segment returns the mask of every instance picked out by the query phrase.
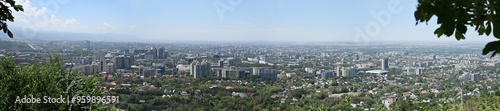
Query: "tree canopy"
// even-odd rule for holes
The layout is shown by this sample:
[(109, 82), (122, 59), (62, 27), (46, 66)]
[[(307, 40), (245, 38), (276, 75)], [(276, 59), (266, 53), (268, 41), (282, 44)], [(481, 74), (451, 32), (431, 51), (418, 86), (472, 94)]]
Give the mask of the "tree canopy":
[[(444, 35), (448, 37), (454, 35), (457, 40), (461, 40), (466, 39), (464, 35), (467, 31), (467, 26), (473, 27), (477, 31), (479, 35), (484, 35), (485, 33), (488, 37), (491, 33), (496, 38), (500, 39), (500, 15), (496, 14), (500, 9), (500, 1), (494, 0), (418, 0), (418, 5), (414, 15), (416, 22), (416, 26), (420, 23), (428, 23), (431, 18), (435, 16), (437, 17), (437, 24), (440, 25), (434, 32), (438, 37), (438, 38)], [(496, 56), (496, 53), (500, 53), (500, 41), (492, 41), (485, 46), (482, 53), (484, 55), (493, 52), (492, 57)]]
[(13, 0), (1, 0), (0, 3), (0, 30), (4, 30), (2, 31), (7, 34), (10, 38), (13, 38), (13, 34), (12, 33), (8, 28), (6, 21), (14, 22), (14, 15), (13, 17), (11, 8), (16, 11), (24, 11), (23, 6), (21, 5), (16, 5), (15, 1)]
[(89, 103), (80, 103), (70, 102), (69, 100), (65, 100), (65, 104), (61, 103), (53, 104), (39, 103), (25, 104), (16, 102), (19, 98), (23, 98), (24, 96), (28, 97), (44, 98), (44, 100), (48, 97), (52, 97), (54, 98), (62, 96), (66, 97), (82, 96), (102, 96), (105, 92), (98, 87), (99, 80), (96, 76), (89, 77), (82, 74), (72, 72), (64, 67), (57, 56), (50, 59), (50, 62), (42, 64), (34, 64), (26, 66), (15, 65), (13, 58), (7, 57), (1, 57), (0, 62), (0, 110), (90, 110), (88, 109), (97, 110), (110, 110), (106, 106), (97, 103), (93, 104)]

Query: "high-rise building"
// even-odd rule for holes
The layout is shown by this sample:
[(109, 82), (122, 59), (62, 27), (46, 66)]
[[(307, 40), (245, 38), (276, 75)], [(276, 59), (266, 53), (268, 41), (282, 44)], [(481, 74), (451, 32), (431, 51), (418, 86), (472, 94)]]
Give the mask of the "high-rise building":
[(338, 66), (336, 68), (336, 73), (337, 77), (341, 77), (342, 75), (342, 68)]
[(95, 73), (99, 73), (103, 71), (101, 69), (100, 66), (101, 68), (100, 64), (94, 64), (90, 65), (92, 66), (92, 72)]
[(421, 68), (417, 67), (410, 67), (406, 68), (407, 71), (407, 75), (415, 75), (413, 74), (418, 75), (423, 74), (423, 70)]
[(324, 79), (328, 78), (332, 76), (333, 76), (333, 71), (325, 71), (321, 73), (321, 78)]
[(109, 63), (105, 65), (104, 68), (103, 72), (110, 73), (114, 73), (113, 67), (113, 63)]
[(233, 59), (228, 59), (227, 62), (228, 64), (226, 65), (230, 66), (234, 66), (235, 64)]
[(138, 74), (144, 77), (150, 77), (154, 75), (156, 75), (156, 71), (155, 69), (150, 67), (140, 66), (139, 69)]
[(389, 65), (388, 58), (384, 58), (382, 59), (381, 60), (382, 70), (388, 70), (389, 69)]
[(479, 81), (483, 80), (483, 76), (480, 74), (461, 74), (463, 75), (459, 76), (459, 79), (463, 81)]
[(120, 57), (116, 57), (114, 61), (115, 67), (117, 69), (125, 69), (126, 68), (125, 63), (125, 57), (123, 56), (118, 56)]
[(266, 57), (263, 55), (262, 55), (258, 57), (259, 61), (266, 61)]
[(195, 65), (199, 64), (198, 63), (198, 61), (191, 61), (193, 62), (188, 62), (190, 66), (189, 65), (190, 69), (189, 67), (190, 71), (190, 73), (189, 73), (192, 77), (195, 72), (194, 70), (195, 68), (194, 69)]
[(344, 68), (346, 69), (342, 69), (342, 76), (345, 77), (352, 77), (356, 75), (356, 69), (354, 68)]
[(223, 78), (239, 78), (244, 76), (245, 72), (246, 71), (236, 69), (228, 68), (230, 69), (226, 68), (224, 69), (222, 69), (222, 74), (221, 74)]
[(85, 45), (88, 51), (89, 50), (91, 49), (90, 41), (88, 40), (85, 41)]
[(83, 68), (83, 73), (89, 75), (89, 74), (93, 74), (94, 73), (92, 65), (85, 65)]
[(416, 68), (415, 72), (416, 70), (416, 75), (420, 75), (423, 74), (423, 69), (419, 68)]
[(205, 62), (200, 63), (194, 62), (191, 65), (191, 76), (192, 74), (194, 78), (203, 77), (209, 76), (210, 74), (211, 67), (209, 63)]
[(459, 76), (459, 79), (463, 81), (467, 81), (471, 80), (471, 74), (461, 74), (463, 75)]
[(192, 64), (195, 60), (192, 58), (187, 58), (187, 62), (188, 64)]
[(483, 76), (480, 74), (473, 74), (471, 80), (474, 81), (479, 81), (483, 80)]
[(263, 69), (259, 74), (260, 77), (263, 78), (277, 78), (278, 76), (278, 71), (276, 71), (273, 69)]
[(152, 47), (149, 51), (149, 55), (150, 55), (154, 56), (151, 58), (156, 59), (159, 58), (157, 56), (157, 52), (158, 52), (157, 48)]
[(252, 70), (252, 75), (256, 75), (261, 77), (262, 78), (277, 78), (277, 76), (278, 72), (273, 69), (264, 67), (254, 67)]
[(223, 60), (219, 60), (218, 63), (219, 67), (222, 67), (220, 68), (224, 67), (224, 61)]
[(118, 69), (130, 69), (132, 65), (133, 65), (135, 60), (133, 56), (126, 56), (122, 55), (115, 58), (115, 68)]
[(130, 53), (131, 53), (129, 49), (123, 49), (123, 51), (124, 53), (122, 54), (126, 55), (130, 55)]
[(104, 66), (106, 65), (104, 61), (103, 60), (99, 60), (97, 61), (99, 65), (99, 69), (100, 71), (104, 71)]
[(157, 58), (155, 59), (164, 59), (165, 58), (164, 53), (165, 49), (162, 47), (163, 48), (159, 48), (156, 52), (156, 56)]
[(259, 75), (259, 72), (260, 68), (258, 67), (253, 67), (252, 71), (252, 75)]

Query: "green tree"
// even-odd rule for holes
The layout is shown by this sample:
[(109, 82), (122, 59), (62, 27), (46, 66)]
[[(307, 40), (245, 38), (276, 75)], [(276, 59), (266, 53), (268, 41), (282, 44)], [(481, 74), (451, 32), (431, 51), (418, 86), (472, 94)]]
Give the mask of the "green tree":
[[(500, 39), (500, 14), (498, 14), (500, 10), (500, 1), (494, 0), (418, 0), (418, 4), (417, 9), (414, 14), (416, 20), (416, 24), (425, 22), (427, 24), (430, 19), (434, 16), (438, 17), (437, 18), (437, 23), (441, 26), (434, 31), (438, 38), (445, 34), (448, 37), (454, 35), (457, 40), (465, 39), (464, 35), (467, 31), (467, 26), (473, 27), (480, 35), (486, 34), (488, 37), (492, 32), (494, 37)], [(493, 51), (492, 57), (496, 55), (496, 53), (500, 53), (500, 40), (498, 41), (493, 41), (487, 44), (484, 48), (482, 52), (483, 56)]]
[(348, 111), (352, 110), (352, 106), (350, 105), (352, 102), (352, 97), (346, 96), (348, 97), (343, 98), (344, 100), (338, 105), (340, 105), (342, 109), (340, 110), (344, 111)]
[(64, 67), (57, 57), (51, 58), (49, 63), (41, 64), (37, 64), (26, 66), (17, 66), (11, 58), (3, 57), (0, 63), (0, 106), (0, 110), (90, 110), (88, 109), (97, 110), (107, 110), (102, 104), (78, 103), (71, 103), (66, 99), (64, 104), (46, 104), (42, 103), (24, 104), (16, 103), (16, 100), (24, 97), (28, 98), (32, 97), (37, 98), (41, 98), (43, 103), (43, 97), (53, 97), (57, 98), (61, 96), (64, 98), (75, 96), (101, 96), (104, 92), (97, 87), (99, 80), (97, 77), (91, 77), (83, 76), (80, 74), (71, 72)]
[(387, 111), (386, 107), (383, 105), (385, 104), (383, 104), (381, 99), (378, 98), (374, 100), (376, 102), (372, 105), (373, 107), (373, 109), (374, 107), (376, 111)]
[(295, 98), (299, 99), (303, 96), (301, 95), (307, 94), (307, 91), (304, 89), (296, 89), (298, 90), (294, 90), (290, 92), (291, 97), (295, 97)]
[(13, 22), (14, 20), (14, 18), (12, 14), (12, 10), (10, 8), (14, 9), (16, 11), (24, 11), (23, 6), (21, 5), (16, 5), (15, 1), (13, 0), (2, 0), (2, 2), (0, 2), (0, 30), (3, 30), (4, 33), (9, 34), (7, 35), (11, 38), (13, 38), (13, 35), (11, 31), (9, 30), (6, 22), (8, 21)]
[(309, 111), (326, 111), (329, 109), (323, 105), (322, 105), (318, 107), (309, 106)]

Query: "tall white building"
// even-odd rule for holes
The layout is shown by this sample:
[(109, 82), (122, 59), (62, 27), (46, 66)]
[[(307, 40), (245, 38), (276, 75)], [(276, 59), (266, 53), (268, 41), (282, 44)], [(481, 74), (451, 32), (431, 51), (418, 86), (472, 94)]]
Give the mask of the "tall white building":
[(113, 65), (114, 67), (113, 63), (109, 63), (105, 65), (103, 69), (104, 69), (103, 72), (111, 73), (115, 73), (114, 72), (113, 68), (114, 70)]
[(459, 79), (465, 81), (478, 81), (483, 80), (483, 76), (480, 74), (461, 74), (463, 75), (459, 76)]
[(191, 76), (192, 74), (194, 78), (203, 77), (209, 76), (210, 75), (211, 65), (209, 63), (205, 62), (200, 63), (196, 62), (192, 62), (194, 63), (191, 63)]
[(480, 74), (473, 74), (471, 80), (474, 81), (479, 81), (483, 80), (483, 76)]
[(407, 75), (418, 75), (423, 74), (423, 70), (421, 68), (415, 67), (410, 67), (406, 68), (407, 71)]
[(223, 78), (239, 78), (243, 77), (245, 72), (242, 70), (237, 69), (233, 68), (225, 68), (223, 69), (222, 70), (222, 74), (221, 74)]
[(252, 70), (252, 75), (256, 75), (261, 77), (264, 78), (277, 78), (278, 71), (275, 70), (271, 68), (261, 67), (254, 67)]
[(356, 74), (356, 69), (354, 68), (344, 68), (346, 69), (342, 69), (342, 76), (345, 77), (354, 77)]
[(342, 75), (342, 68), (338, 66), (336, 68), (336, 73), (337, 77), (341, 77)]
[(460, 77), (459, 75), (459, 79), (463, 81), (467, 81), (471, 79), (471, 74), (462, 74)]

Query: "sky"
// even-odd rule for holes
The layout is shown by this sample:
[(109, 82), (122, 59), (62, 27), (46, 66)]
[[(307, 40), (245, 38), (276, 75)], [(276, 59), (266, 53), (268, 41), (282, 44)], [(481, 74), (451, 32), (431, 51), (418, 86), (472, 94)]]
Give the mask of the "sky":
[[(38, 32), (50, 31), (107, 34), (112, 33), (130, 35), (146, 40), (168, 40), (225, 41), (341, 41), (345, 42), (400, 41), (458, 41), (453, 37), (438, 39), (433, 33), (438, 26), (433, 18), (428, 25), (422, 24), (415, 26), (415, 20), (413, 14), (416, 9), (417, 0), (316, 0), (312, 1), (300, 0), (146, 0), (35, 0), (17, 0), (17, 3), (24, 6), (25, 12), (14, 12), (15, 22), (8, 25), (21, 27), (25, 30), (19, 35), (28, 36), (36, 36)], [(495, 37), (480, 36), (470, 27), (465, 41), (493, 41)]]

